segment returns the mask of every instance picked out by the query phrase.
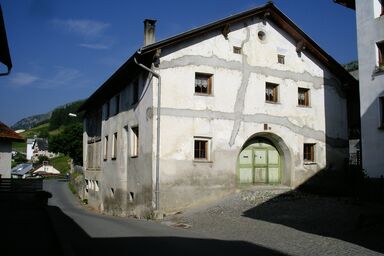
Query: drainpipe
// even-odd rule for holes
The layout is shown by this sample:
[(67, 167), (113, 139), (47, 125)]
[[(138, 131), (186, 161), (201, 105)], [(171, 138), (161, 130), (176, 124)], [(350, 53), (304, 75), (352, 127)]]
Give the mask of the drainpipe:
[(160, 74), (157, 73), (140, 63), (136, 60), (136, 57), (134, 57), (134, 62), (139, 66), (145, 70), (149, 72), (158, 79), (158, 87), (157, 108), (157, 131), (156, 152), (156, 180), (155, 195), (155, 199), (156, 205), (155, 210), (159, 210), (159, 192), (160, 194), (159, 187), (159, 169), (160, 161), (159, 157), (160, 147), (160, 117), (161, 97), (161, 78)]

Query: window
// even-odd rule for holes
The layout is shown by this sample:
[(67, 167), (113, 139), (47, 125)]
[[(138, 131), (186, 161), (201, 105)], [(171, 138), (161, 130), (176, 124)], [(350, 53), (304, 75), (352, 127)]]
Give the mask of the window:
[(265, 100), (268, 102), (272, 102), (276, 103), (278, 100), (278, 84), (268, 83), (266, 83), (266, 85)]
[(258, 34), (258, 38), (261, 40), (259, 41), (264, 41), (266, 38), (266, 33), (263, 31), (259, 31)]
[(380, 124), (379, 128), (384, 129), (384, 96), (383, 96), (379, 98), (379, 104), (380, 110), (379, 108), (380, 114), (380, 122), (379, 126)]
[(194, 159), (196, 160), (200, 160), (209, 161), (210, 159), (210, 140), (209, 138), (195, 137), (194, 140)]
[(279, 55), (281, 54), (277, 55), (278, 63), (283, 64), (285, 64), (285, 56), (283, 55)]
[(118, 114), (120, 111), (120, 95), (117, 95), (115, 98), (115, 114)]
[(236, 54), (242, 54), (242, 49), (243, 48), (234, 46), (233, 48), (233, 52)]
[(210, 95), (212, 91), (212, 75), (210, 74), (195, 73), (195, 93), (199, 94), (203, 94)]
[(131, 138), (130, 140), (131, 144), (130, 151), (131, 157), (137, 157), (138, 155), (139, 137), (139, 130), (137, 126), (135, 127), (131, 127)]
[(298, 88), (298, 105), (301, 106), (309, 106), (309, 89), (303, 88)]
[(106, 110), (105, 108), (106, 112), (106, 119), (108, 119), (110, 115), (110, 101), (107, 101), (105, 106)]
[(377, 43), (378, 55), (378, 65), (380, 70), (384, 70), (384, 41)]
[(108, 152), (108, 136), (105, 136), (104, 139), (104, 152), (103, 157), (104, 161), (107, 160)]
[(314, 162), (315, 158), (314, 157), (314, 150), (315, 144), (304, 144), (304, 162)]
[(117, 133), (114, 133), (113, 136), (112, 145), (112, 149), (111, 156), (112, 160), (115, 160), (117, 157)]

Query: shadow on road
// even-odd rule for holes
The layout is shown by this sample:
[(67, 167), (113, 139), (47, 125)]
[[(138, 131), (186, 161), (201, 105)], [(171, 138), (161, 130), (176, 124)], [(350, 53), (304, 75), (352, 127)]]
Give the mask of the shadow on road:
[(252, 255), (285, 255), (279, 252), (249, 243), (240, 241), (227, 241), (208, 239), (200, 239), (176, 237), (130, 237), (108, 238), (92, 238), (71, 218), (64, 213), (59, 207), (46, 205), (47, 198), (40, 200), (39, 193), (31, 193), (19, 195), (1, 193), (0, 198), (1, 237), (0, 246), (0, 255), (26, 255), (32, 252), (44, 255), (104, 255), (123, 254), (132, 255), (136, 253), (143, 255), (148, 255), (154, 253), (158, 255)]
[(109, 238), (92, 238), (75, 222), (68, 216), (62, 212), (60, 208), (48, 205), (50, 214), (55, 219), (60, 231), (61, 240), (61, 246), (64, 254), (83, 255), (111, 255), (115, 253), (119, 254), (124, 253), (128, 254), (137, 253), (147, 255), (153, 253), (160, 255), (218, 255), (273, 255), (285, 255), (276, 251), (249, 243), (240, 241), (227, 241), (207, 239), (196, 239), (176, 237), (131, 237)]
[(276, 197), (266, 202), (244, 212), (243, 216), (254, 219), (261, 220), (286, 226), (302, 231), (323, 236), (331, 237), (356, 244), (379, 252), (384, 252), (384, 244), (382, 239), (384, 236), (384, 209), (383, 205), (362, 203), (357, 204), (352, 198), (318, 196), (297, 191), (291, 191)]

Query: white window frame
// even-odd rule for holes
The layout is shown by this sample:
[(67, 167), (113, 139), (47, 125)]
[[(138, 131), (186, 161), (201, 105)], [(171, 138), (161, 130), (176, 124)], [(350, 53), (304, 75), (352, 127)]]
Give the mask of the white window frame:
[(104, 136), (103, 145), (103, 159), (105, 162), (108, 158), (108, 135), (106, 136)]
[(130, 127), (130, 157), (133, 158), (138, 157), (139, 149), (139, 137), (140, 139), (139, 130), (139, 126), (132, 126), (134, 127)]
[(117, 156), (117, 136), (118, 136), (117, 132), (113, 134), (112, 141), (111, 154), (111, 158), (112, 160), (116, 160)]
[[(194, 136), (193, 143), (193, 158), (195, 162), (210, 162), (212, 161), (211, 154), (212, 156), (211, 150), (212, 152), (212, 139), (211, 137), (199, 136)], [(195, 144), (196, 146), (196, 141), (202, 141), (206, 142), (206, 147), (205, 151), (206, 157), (204, 158), (196, 158), (195, 151), (196, 151)]]

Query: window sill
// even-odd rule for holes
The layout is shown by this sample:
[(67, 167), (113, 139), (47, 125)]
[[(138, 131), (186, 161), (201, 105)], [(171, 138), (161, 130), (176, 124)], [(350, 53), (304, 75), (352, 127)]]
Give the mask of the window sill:
[(213, 94), (203, 93), (194, 93), (194, 96), (202, 96), (209, 97), (213, 97)]
[(308, 161), (303, 163), (305, 164), (304, 165), (308, 166), (312, 165), (316, 165), (318, 163), (314, 162)]
[(276, 101), (267, 101), (266, 99), (265, 103), (272, 104), (280, 104), (280, 102)]
[(297, 105), (297, 107), (302, 108), (311, 108), (311, 106), (309, 105)]
[(130, 156), (130, 158), (138, 158), (138, 155), (132, 155), (134, 156)]
[(212, 163), (214, 162), (210, 160), (198, 159), (194, 159), (193, 162), (196, 163)]
[(376, 66), (373, 72), (373, 76), (380, 75), (384, 74), (384, 66), (378, 67)]

